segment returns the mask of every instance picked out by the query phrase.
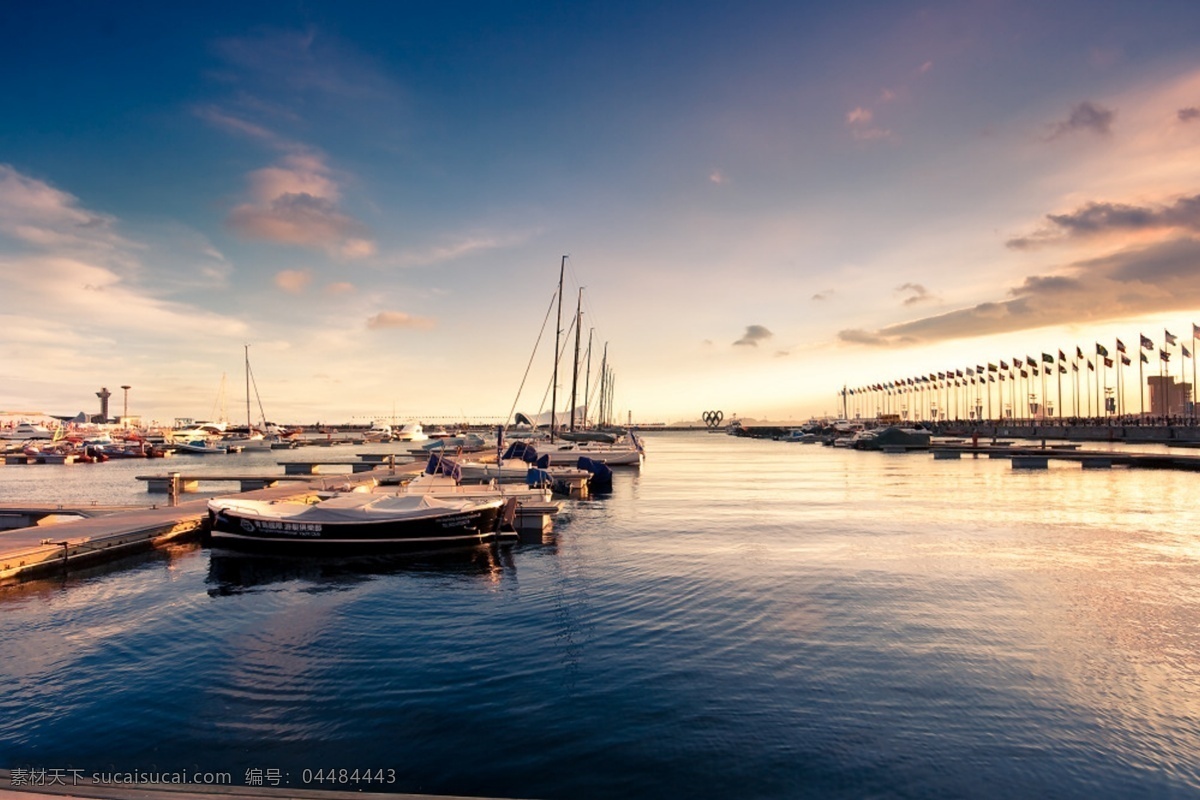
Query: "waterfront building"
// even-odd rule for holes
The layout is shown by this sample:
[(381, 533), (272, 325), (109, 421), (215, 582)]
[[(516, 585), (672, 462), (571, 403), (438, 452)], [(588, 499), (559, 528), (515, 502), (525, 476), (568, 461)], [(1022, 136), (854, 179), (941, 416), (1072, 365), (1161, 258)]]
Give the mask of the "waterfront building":
[(1192, 403), (1192, 384), (1178, 381), (1174, 376), (1148, 376), (1146, 380), (1149, 390), (1149, 413), (1154, 416), (1179, 416), (1191, 413)]

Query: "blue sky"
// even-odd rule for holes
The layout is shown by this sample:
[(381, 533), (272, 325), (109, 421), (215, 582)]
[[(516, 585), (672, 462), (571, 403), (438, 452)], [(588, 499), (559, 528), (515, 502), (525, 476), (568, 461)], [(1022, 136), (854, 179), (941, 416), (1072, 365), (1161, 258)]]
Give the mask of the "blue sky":
[(582, 285), (585, 334), (610, 351), (619, 412), (644, 422), (695, 419), (706, 409), (780, 419), (833, 411), (838, 388), (1155, 330), (1200, 321), (1200, 210), (1200, 8), (1193, 3), (805, 3), (307, 4), (12, 4), (0, 12), (8, 37), (0, 58), (0, 275), (9, 288), (1, 312), (0, 410), (95, 411), (94, 391), (130, 384), (130, 412), (164, 420), (217, 413), (223, 374), (230, 417), (243, 407), (242, 352), (247, 343), (267, 416), (293, 422), (366, 420), (381, 416), (504, 418), (512, 406), (537, 412), (550, 377), (552, 329), (546, 332), (519, 401), (516, 394), (552, 297), (561, 255), (567, 254), (567, 316)]

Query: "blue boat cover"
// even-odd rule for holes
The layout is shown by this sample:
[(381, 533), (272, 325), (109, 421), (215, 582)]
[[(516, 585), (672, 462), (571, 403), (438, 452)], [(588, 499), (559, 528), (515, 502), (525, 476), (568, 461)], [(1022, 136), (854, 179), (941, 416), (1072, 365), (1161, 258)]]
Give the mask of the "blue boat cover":
[(587, 471), (591, 476), (588, 481), (589, 491), (593, 493), (608, 493), (612, 491), (612, 470), (607, 465), (600, 461), (581, 456), (578, 460), (577, 467)]
[(527, 472), (526, 479), (526, 485), (537, 487), (551, 485), (553, 482), (551, 475), (543, 469), (532, 468)]
[(505, 452), (502, 459), (519, 459), (531, 464), (537, 462), (538, 456), (536, 449), (533, 445), (525, 442), (516, 441), (512, 443)]

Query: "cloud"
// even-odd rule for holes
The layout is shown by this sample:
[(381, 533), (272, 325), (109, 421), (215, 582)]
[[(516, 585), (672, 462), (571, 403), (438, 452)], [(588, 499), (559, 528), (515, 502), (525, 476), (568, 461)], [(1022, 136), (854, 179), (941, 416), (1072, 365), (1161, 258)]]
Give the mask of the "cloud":
[(342, 98), (352, 101), (392, 102), (404, 93), (372, 60), (357, 53), (343, 41), (310, 27), (304, 30), (262, 29), (252, 35), (226, 38), (215, 42), (213, 49), (217, 57), (236, 71), (239, 82), (273, 94), (282, 92), (307, 97)]
[(866, 141), (891, 138), (892, 131), (873, 125), (874, 114), (871, 109), (863, 107), (856, 107), (846, 114), (845, 122), (850, 131), (851, 135), (855, 140)]
[[(0, 254), (0, 274), (4, 274), (7, 297), (22, 297), (26, 309), (54, 308), (54, 320), (49, 320), (45, 314), (37, 314), (31, 324), (79, 332), (85, 340), (111, 336), (120, 332), (136, 332), (152, 337), (157, 341), (179, 337), (209, 336), (244, 333), (245, 325), (239, 321), (193, 306), (156, 296), (105, 266), (69, 256), (47, 255), (12, 257)], [(27, 322), (14, 322), (20, 327)]]
[(1048, 225), (1027, 236), (1008, 240), (1007, 246), (1014, 249), (1024, 249), (1056, 242), (1066, 238), (1079, 238), (1117, 232), (1181, 230), (1191, 232), (1200, 232), (1200, 194), (1178, 198), (1170, 203), (1151, 206), (1106, 202), (1090, 202), (1070, 213), (1047, 215)]
[(262, 203), (249, 203), (240, 205), (230, 212), (227, 222), (234, 231), (248, 239), (323, 249), (326, 253), (347, 259), (363, 258), (376, 252), (376, 247), (368, 235), (366, 226), (338, 210), (334, 201), (305, 192), (287, 192)]
[(816, 293), (811, 296), (811, 300), (820, 302), (828, 299), (835, 294), (835, 290), (831, 289), (827, 289)]
[(927, 60), (920, 65), (917, 70), (918, 74), (922, 75), (926, 74), (931, 71), (934, 65), (933, 60)]
[(341, 197), (339, 181), (322, 153), (301, 143), (290, 140), (264, 127), (239, 118), (211, 106), (196, 109), (194, 113), (223, 130), (247, 136), (284, 153), (275, 164), (251, 172), (246, 176), (248, 201), (233, 207), (226, 219), (226, 225), (242, 238), (323, 250), (331, 256), (349, 260), (366, 258), (375, 254), (376, 246), (366, 226), (342, 211), (338, 204)]
[(109, 258), (117, 257), (126, 262), (129, 252), (141, 247), (116, 233), (114, 217), (83, 208), (76, 197), (53, 187), (43, 181), (24, 175), (10, 165), (0, 163), (0, 234), (10, 237), (27, 246), (42, 250), (65, 251)]
[(773, 333), (763, 326), (759, 325), (751, 325), (747, 326), (743, 337), (733, 343), (736, 346), (753, 346), (757, 347), (759, 341), (763, 341), (772, 337)]
[(857, 107), (846, 114), (846, 121), (847, 125), (866, 124), (871, 123), (873, 116), (873, 112), (869, 109), (861, 107)]
[(874, 330), (850, 329), (839, 332), (838, 337), (843, 343), (882, 347), (898, 347), (1032, 329), (1061, 323), (1065, 320), (1103, 322), (1137, 315), (1190, 310), (1200, 306), (1200, 282), (1195, 280), (1196, 264), (1200, 263), (1200, 238), (1183, 237), (1142, 247), (1130, 248), (1102, 257), (1075, 262), (1062, 274), (1028, 276), (1020, 285), (1009, 290), (1007, 298)]
[(720, 186), (725, 183), (726, 179), (720, 170), (714, 168), (709, 175), (709, 181)]
[(326, 293), (334, 295), (340, 295), (356, 292), (356, 287), (352, 284), (348, 282), (336, 282), (327, 285), (325, 288)]
[(257, 141), (263, 142), (279, 149), (289, 149), (294, 146), (291, 142), (262, 126), (248, 121), (227, 112), (214, 105), (194, 107), (193, 111), (194, 115), (214, 126), (229, 133), (245, 136)]
[(311, 282), (313, 277), (310, 270), (282, 270), (277, 272), (274, 278), (274, 282), (277, 287), (287, 292), (295, 294), (302, 292), (308, 287)]
[(389, 257), (383, 257), (377, 260), (380, 266), (402, 268), (421, 266), (428, 266), (458, 259), (475, 253), (518, 246), (536, 237), (537, 230), (502, 233), (478, 233), (466, 234), (456, 240), (425, 248), (408, 250)]
[(927, 289), (923, 285), (914, 283), (905, 283), (895, 289), (896, 293), (910, 293), (910, 296), (904, 299), (903, 304), (909, 306), (929, 301), (936, 300), (934, 296), (930, 295)]
[(1178, 110), (1177, 115), (1178, 119), (1182, 122), (1189, 122), (1200, 117), (1200, 107), (1193, 106), (1184, 108)]
[(1101, 135), (1109, 135), (1111, 131), (1111, 126), (1116, 114), (1114, 110), (1106, 109), (1089, 101), (1085, 101), (1072, 108), (1067, 120), (1054, 123), (1050, 126), (1050, 132), (1046, 137), (1046, 141), (1051, 141), (1079, 131), (1095, 133)]
[(427, 330), (435, 327), (432, 319), (410, 315), (404, 312), (390, 311), (383, 311), (369, 318), (366, 324), (367, 328), (373, 330), (402, 328), (409, 329)]

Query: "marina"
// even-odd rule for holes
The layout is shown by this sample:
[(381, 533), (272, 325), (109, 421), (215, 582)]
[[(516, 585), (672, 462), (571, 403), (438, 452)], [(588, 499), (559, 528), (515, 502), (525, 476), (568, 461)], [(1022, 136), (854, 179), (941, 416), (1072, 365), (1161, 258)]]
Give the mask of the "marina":
[[(1006, 459), (864, 452), (698, 433), (648, 435), (649, 457), (640, 470), (616, 470), (612, 496), (570, 502), (548, 534), (507, 545), (434, 555), (328, 559), (242, 554), (190, 541), (8, 587), (0, 595), (0, 648), (13, 690), (0, 699), (0, 754), (10, 766), (228, 769), (240, 783), (250, 769), (277, 769), (303, 790), (302, 772), (314, 762), (395, 768), (395, 783), (358, 789), (486, 796), (657, 797), (665, 784), (690, 796), (1004, 796), (1045, 793), (1107, 797), (1200, 792), (1194, 759), (1200, 722), (1193, 617), (1200, 605), (1193, 473), (1179, 470), (1082, 470), (1055, 459), (1047, 470), (1013, 470)], [(460, 755), (482, 726), (492, 744), (462, 770)], [(25, 476), (59, 467), (2, 470), (0, 482)], [(159, 711), (130, 718), (123, 710), (131, 704)], [(419, 742), (419, 756), (387, 742)]]
[(217, 2), (197, 12), (180, 4), (9, 4), (0, 189), (0, 262), (5, 292), (0, 418), (0, 796), (102, 798), (538, 798), (545, 800), (1200, 798), (1200, 324), (1200, 4), (912, 3), (247, 4)]

